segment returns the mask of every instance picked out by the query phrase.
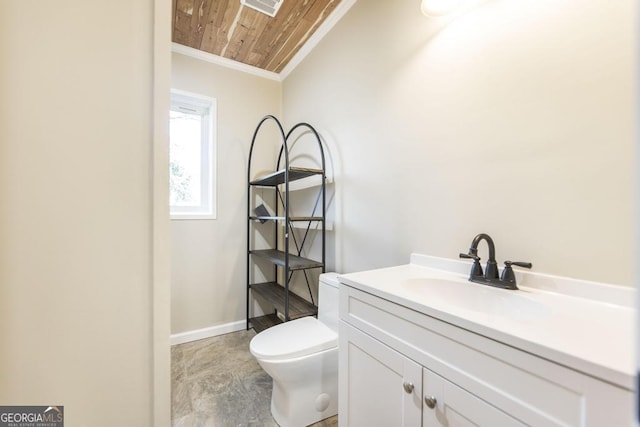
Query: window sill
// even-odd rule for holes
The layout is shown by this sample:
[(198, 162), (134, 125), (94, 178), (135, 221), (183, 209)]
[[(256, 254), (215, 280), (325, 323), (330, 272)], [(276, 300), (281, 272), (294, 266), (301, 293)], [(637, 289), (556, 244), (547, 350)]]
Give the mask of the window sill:
[(211, 214), (171, 214), (170, 216), (170, 220), (214, 220), (216, 219), (215, 215)]

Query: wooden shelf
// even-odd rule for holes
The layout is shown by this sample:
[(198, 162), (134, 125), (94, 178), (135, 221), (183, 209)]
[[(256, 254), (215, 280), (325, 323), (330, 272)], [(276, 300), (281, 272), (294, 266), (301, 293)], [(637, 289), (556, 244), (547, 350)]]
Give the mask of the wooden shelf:
[(281, 319), (275, 314), (269, 314), (261, 316), (248, 319), (249, 320), (253, 329), (258, 333), (262, 332), (262, 331), (278, 324), (283, 323)]
[[(283, 314), (285, 313), (285, 291), (284, 287), (275, 282), (265, 282), (267, 283), (251, 284), (250, 289), (256, 294), (262, 297), (273, 305), (275, 309)], [(299, 296), (289, 291), (289, 316), (290, 320), (306, 316), (317, 315), (317, 307)]]
[[(250, 185), (259, 186), (275, 186), (285, 183), (285, 170), (283, 169), (257, 179), (250, 181)], [(316, 175), (323, 175), (323, 169), (300, 168), (296, 167), (290, 167), (288, 175), (289, 182), (294, 181)]]
[[(264, 259), (278, 266), (285, 267), (285, 253), (281, 251), (272, 249), (268, 249), (264, 250), (253, 250), (249, 252), (256, 256)], [(289, 270), (299, 270), (324, 267), (322, 263), (317, 261), (289, 254)]]

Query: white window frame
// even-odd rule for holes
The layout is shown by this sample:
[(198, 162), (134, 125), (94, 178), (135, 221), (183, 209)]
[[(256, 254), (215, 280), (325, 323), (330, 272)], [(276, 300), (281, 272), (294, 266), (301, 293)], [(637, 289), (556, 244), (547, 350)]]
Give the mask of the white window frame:
[(170, 219), (175, 220), (216, 219), (216, 146), (216, 134), (217, 100), (211, 97), (171, 88), (171, 103), (170, 110), (175, 111), (181, 111), (180, 106), (191, 112), (199, 112), (202, 116), (201, 167), (201, 206), (180, 206), (170, 205)]

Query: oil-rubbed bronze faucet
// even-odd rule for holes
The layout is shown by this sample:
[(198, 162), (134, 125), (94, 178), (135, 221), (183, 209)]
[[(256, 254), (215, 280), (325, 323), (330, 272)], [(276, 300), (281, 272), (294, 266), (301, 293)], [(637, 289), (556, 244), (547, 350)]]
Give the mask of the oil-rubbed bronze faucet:
[[(510, 290), (517, 290), (516, 278), (511, 265), (527, 268), (531, 268), (532, 264), (528, 262), (519, 262), (505, 261), (505, 266), (500, 277), (497, 264), (495, 257), (495, 246), (492, 238), (488, 234), (482, 233), (474, 237), (470, 247), (468, 253), (460, 253), (460, 257), (474, 260), (470, 273), (469, 280), (473, 282)], [(486, 240), (489, 251), (489, 258), (487, 261), (484, 273), (480, 264), (480, 257), (478, 257), (478, 246), (481, 240)]]

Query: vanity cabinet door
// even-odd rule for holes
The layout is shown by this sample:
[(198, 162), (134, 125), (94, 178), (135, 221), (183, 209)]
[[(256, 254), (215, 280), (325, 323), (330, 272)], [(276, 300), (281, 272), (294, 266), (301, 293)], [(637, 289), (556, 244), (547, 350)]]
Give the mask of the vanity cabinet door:
[(499, 427), (513, 427), (525, 425), (486, 402), (426, 368), (423, 371), (423, 427), (459, 427), (476, 426)]
[(421, 425), (422, 367), (418, 364), (371, 337), (341, 321), (340, 330), (340, 387), (339, 426), (344, 427), (417, 427)]

